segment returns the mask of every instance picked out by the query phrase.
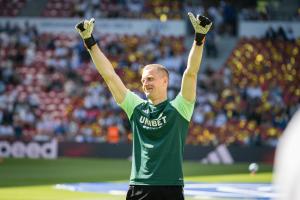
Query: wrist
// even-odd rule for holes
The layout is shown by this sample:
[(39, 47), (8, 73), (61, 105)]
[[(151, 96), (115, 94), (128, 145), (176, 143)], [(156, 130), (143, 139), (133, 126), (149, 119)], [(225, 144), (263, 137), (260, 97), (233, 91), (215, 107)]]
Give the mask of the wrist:
[(204, 43), (205, 39), (205, 34), (199, 33), (196, 32), (195, 35), (194, 40), (196, 41), (196, 45), (199, 46), (200, 46)]
[(84, 39), (82, 40), (84, 40), (84, 44), (86, 48), (90, 50), (92, 46), (96, 44), (96, 42), (92, 34), (91, 37)]

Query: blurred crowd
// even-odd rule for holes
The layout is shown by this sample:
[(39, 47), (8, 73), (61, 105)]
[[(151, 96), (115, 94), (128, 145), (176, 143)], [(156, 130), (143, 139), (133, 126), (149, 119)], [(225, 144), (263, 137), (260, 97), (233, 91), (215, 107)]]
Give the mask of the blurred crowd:
[[(81, 41), (76, 35), (58, 35), (47, 33), (42, 34), (33, 26), (27, 23), (23, 27), (7, 23), (0, 26), (0, 137), (45, 141), (54, 137), (62, 141), (95, 142), (127, 142), (131, 140), (130, 125), (125, 114), (115, 103), (102, 79), (91, 63), (90, 58)], [(241, 39), (224, 66), (217, 70), (215, 66), (208, 66), (199, 74), (196, 106), (187, 140), (188, 144), (216, 145), (221, 143), (243, 145), (268, 145), (275, 146), (281, 133), (292, 115), (299, 106), (300, 97), (299, 82), (299, 68), (296, 63), (299, 58), (299, 39), (295, 38), (291, 29), (285, 30), (281, 27), (277, 29), (270, 27), (262, 39)], [(219, 54), (216, 41), (219, 34), (237, 35), (237, 19), (252, 20), (269, 20), (273, 19), (271, 4), (259, 8), (250, 1), (244, 2), (242, 7), (232, 1), (213, 1), (209, 2), (188, 0), (184, 1), (158, 0), (149, 1), (139, 0), (73, 0), (48, 0), (41, 14), (43, 17), (118, 18), (130, 18), (159, 19), (163, 21), (170, 19), (185, 19), (187, 12), (204, 14), (214, 21), (214, 26), (206, 38), (206, 56), (216, 58)], [(144, 36), (114, 35), (96, 35), (102, 48), (125, 83), (127, 87), (142, 96), (140, 85), (140, 71), (143, 66), (150, 63), (161, 63), (170, 70), (169, 99), (173, 99), (179, 90), (182, 74), (186, 66), (186, 53), (190, 50), (185, 48), (183, 37), (171, 37), (161, 36), (153, 31)], [(26, 4), (27, 0), (14, 0), (10, 1), (0, 0), (1, 16), (17, 16)], [(299, 19), (299, 11), (294, 18)], [(192, 26), (189, 33), (193, 34)]]
[[(81, 41), (77, 35), (58, 35), (47, 33), (42, 34), (33, 26), (26, 24), (21, 26), (7, 24), (0, 27), (0, 137), (11, 138), (21, 138), (25, 140), (47, 141), (52, 138), (56, 138), (61, 141), (94, 142), (129, 142), (132, 136), (129, 122), (124, 112), (117, 106), (102, 79), (91, 62), (90, 58)], [(226, 63), (223, 67), (217, 70), (211, 66), (206, 66), (205, 70), (199, 74), (197, 100), (189, 134), (187, 140), (188, 144), (216, 145), (221, 143), (243, 145), (276, 145), (278, 138), (286, 126), (288, 121), (299, 106), (300, 100), (300, 91), (298, 87), (300, 80), (300, 71), (295, 62), (300, 59), (300, 39), (295, 39), (291, 41), (280, 37), (270, 38), (266, 37), (261, 39), (241, 39)], [(140, 80), (140, 70), (145, 64), (154, 63), (161, 63), (170, 70), (169, 95), (170, 100), (179, 92), (182, 74), (186, 66), (186, 52), (190, 50), (184, 48), (184, 37), (161, 36), (156, 33), (149, 32), (146, 36), (112, 35), (95, 35), (99, 40), (99, 44), (128, 88), (142, 96)]]
[(273, 146), (277, 145), (278, 139), (291, 117), (300, 107), (300, 90), (298, 86), (300, 83), (300, 70), (296, 63), (300, 58), (299, 52), (300, 40), (286, 40), (281, 38), (277, 39), (251, 39), (247, 38), (241, 39), (224, 66), (219, 70), (215, 71), (208, 67), (203, 74), (201, 73), (199, 79), (199, 88), (197, 101), (198, 105), (193, 116), (193, 124), (189, 138), (191, 143), (219, 144), (220, 143), (258, 145), (266, 144)]
[[(36, 28), (27, 24), (23, 27), (7, 24), (0, 28), (0, 73), (1, 77), (0, 86), (0, 135), (6, 137), (19, 137), (37, 140), (48, 140), (54, 137), (63, 140), (85, 141), (128, 140), (130, 126), (125, 115), (115, 103), (98, 73), (90, 62), (90, 58), (81, 41), (76, 34), (64, 36), (49, 34), (40, 34)], [(100, 45), (105, 51), (112, 63), (116, 68), (117, 73), (123, 78), (129, 88), (140, 93), (140, 78), (139, 71), (145, 63), (161, 62), (173, 68), (170, 72), (170, 94), (175, 96), (174, 90), (179, 89), (178, 81), (180, 77), (177, 73), (182, 66), (182, 55), (184, 51), (183, 38), (163, 37), (150, 32), (147, 36), (107, 35), (100, 35)]]
[[(236, 35), (237, 25), (237, 21), (239, 17), (243, 19), (261, 19), (253, 16), (258, 16), (261, 14), (255, 9), (255, 5), (249, 8), (249, 6), (243, 7), (233, 4), (231, 0), (215, 1), (177, 0), (153, 0), (149, 1), (141, 0), (48, 0), (38, 3), (43, 5), (40, 12), (36, 12), (37, 17), (70, 17), (89, 18), (93, 17), (98, 18), (116, 18), (147, 19), (152, 19), (164, 21), (171, 19), (187, 19), (186, 12), (192, 12), (202, 14), (207, 16), (214, 21), (214, 30), (218, 33), (226, 33)], [(0, 7), (1, 11), (0, 16), (26, 16), (26, 11), (22, 13), (21, 11), (25, 9), (29, 11), (30, 4), (34, 4), (34, 1), (20, 0), (14, 0), (8, 1), (4, 0), (0, 0)], [(238, 11), (241, 11), (240, 17)], [(268, 17), (269, 13), (266, 14)]]
[[(208, 13), (213, 15), (224, 16), (226, 22), (233, 23), (236, 18), (238, 17), (245, 20), (272, 20), (276, 18), (276, 11), (281, 4), (274, 2), (258, 2), (249, 0), (242, 3), (238, 1), (230, 0), (215, 1), (191, 0), (153, 0), (149, 1), (143, 0), (66, 0), (48, 0), (45, 8), (43, 12), (43, 16), (50, 17), (55, 17), (59, 16), (64, 17), (83, 17), (87, 18), (91, 17), (110, 18), (135, 18), (158, 19), (162, 17), (170, 19), (182, 19), (187, 11), (197, 11), (197, 13)], [(292, 16), (292, 19), (299, 20), (300, 15), (299, 11), (295, 11)]]
[[(214, 0), (210, 1), (198, 0), (152, 0), (148, 1), (144, 0), (48, 0), (38, 3), (43, 5), (41, 7), (41, 12), (36, 13), (43, 17), (73, 17), (88, 18), (92, 17), (101, 18), (134, 18), (157, 19), (165, 20), (170, 19), (184, 19), (187, 11), (192, 11), (207, 15), (212, 15), (209, 17), (217, 17), (213, 20), (219, 23), (222, 19), (226, 25), (228, 23), (234, 26), (236, 22), (237, 18), (245, 20), (269, 20), (280, 19), (280, 15), (277, 14), (284, 2), (276, 1), (260, 1), (244, 0), (243, 2), (232, 0), (224, 0), (218, 1)], [(36, 2), (25, 0), (0, 0), (0, 7), (2, 11), (0, 16), (17, 16), (21, 14), (21, 10), (28, 4), (27, 8)], [(291, 20), (300, 20), (299, 4), (295, 3), (298, 8), (291, 10), (285, 18)], [(27, 14), (23, 12), (22, 15)]]
[[(242, 2), (233, 0), (210, 1), (198, 0), (153, 0), (149, 1), (141, 0), (48, 0), (38, 3), (42, 4), (40, 12), (36, 12), (36, 17), (71, 17), (88, 18), (92, 17), (99, 18), (115, 18), (148, 19), (152, 19), (164, 21), (171, 19), (186, 19), (186, 12), (192, 12), (202, 14), (207, 16), (214, 21), (214, 29), (216, 29), (218, 33), (229, 33), (235, 35), (237, 27), (237, 20), (258, 20), (262, 21), (280, 19), (281, 16), (286, 20), (300, 20), (300, 6), (297, 2), (294, 9), (282, 16), (283, 13), (280, 14), (280, 6), (284, 5), (284, 2), (270, 1), (260, 1), (260, 2), (248, 0)], [(34, 1), (20, 0), (13, 0), (9, 1), (5, 0), (0, 0), (0, 7), (1, 11), (0, 16), (26, 16), (26, 12), (20, 12), (25, 8), (29, 11), (30, 4), (34, 4)]]

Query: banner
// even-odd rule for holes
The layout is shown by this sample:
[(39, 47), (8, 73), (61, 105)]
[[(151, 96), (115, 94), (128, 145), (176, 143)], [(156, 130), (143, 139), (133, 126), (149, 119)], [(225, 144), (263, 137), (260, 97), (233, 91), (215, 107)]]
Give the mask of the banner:
[[(182, 36), (186, 34), (186, 29), (185, 24), (183, 20), (169, 20), (165, 22), (161, 22), (160, 20), (132, 19), (96, 19), (94, 31), (103, 34), (116, 34), (139, 35), (148, 35), (150, 31), (154, 34), (176, 36)], [(26, 21), (31, 25), (35, 25), (40, 32), (57, 33), (62, 33), (60, 32), (76, 34), (75, 25), (82, 19), (76, 18), (31, 18), (33, 17), (11, 18), (5, 17), (0, 19), (0, 24), (4, 25), (9, 21), (12, 25), (17, 24), (23, 27)]]
[(29, 158), (36, 159), (40, 158), (49, 159), (56, 159), (58, 155), (58, 144), (56, 140), (51, 140), (53, 141), (43, 143), (31, 142), (27, 143), (20, 141), (11, 142), (5, 141), (0, 141), (0, 157), (4, 157), (23, 158)]
[(281, 27), (286, 31), (289, 29), (291, 29), (293, 33), (296, 38), (300, 37), (300, 22), (294, 21), (240, 21), (239, 26), (239, 36), (242, 37), (255, 37), (260, 38), (264, 36), (265, 36), (266, 32), (269, 27), (272, 27), (276, 32), (280, 26)]
[[(191, 160), (198, 161), (203, 163), (216, 164), (230, 164), (238, 162), (254, 162), (273, 163), (274, 158), (275, 147), (259, 146), (246, 147), (240, 146), (227, 146), (223, 144), (215, 147), (211, 146), (191, 145), (185, 145), (184, 158), (186, 160)], [(64, 157), (88, 157), (111, 158), (123, 158), (128, 159), (131, 155), (132, 144), (122, 143), (115, 144), (101, 143), (87, 143), (65, 142), (61, 142), (59, 145), (59, 150), (58, 155)]]

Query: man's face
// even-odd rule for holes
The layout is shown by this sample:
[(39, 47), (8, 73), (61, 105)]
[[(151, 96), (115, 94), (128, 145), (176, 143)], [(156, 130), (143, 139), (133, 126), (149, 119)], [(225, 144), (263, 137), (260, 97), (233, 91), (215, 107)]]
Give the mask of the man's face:
[(164, 95), (167, 91), (167, 77), (163, 75), (164, 74), (157, 69), (158, 68), (152, 67), (148, 67), (150, 68), (146, 68), (143, 70), (142, 79), (141, 79), (143, 90), (147, 98), (151, 99), (155, 99), (160, 97)]

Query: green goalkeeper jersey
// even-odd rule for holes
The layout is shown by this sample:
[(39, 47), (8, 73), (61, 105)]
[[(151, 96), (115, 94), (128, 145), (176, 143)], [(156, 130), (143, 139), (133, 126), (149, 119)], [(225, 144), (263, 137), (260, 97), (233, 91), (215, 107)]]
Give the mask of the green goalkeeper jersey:
[(131, 123), (133, 135), (133, 142), (132, 165), (130, 181), (130, 185), (184, 185), (183, 179), (182, 164), (185, 140), (188, 130), (189, 121), (190, 121), (194, 107), (194, 102), (190, 102), (184, 99), (181, 94), (178, 94), (176, 98), (171, 101), (167, 100), (157, 105), (154, 105), (149, 102), (142, 99), (132, 92), (128, 90), (124, 101), (120, 104), (121, 108), (125, 111)]

